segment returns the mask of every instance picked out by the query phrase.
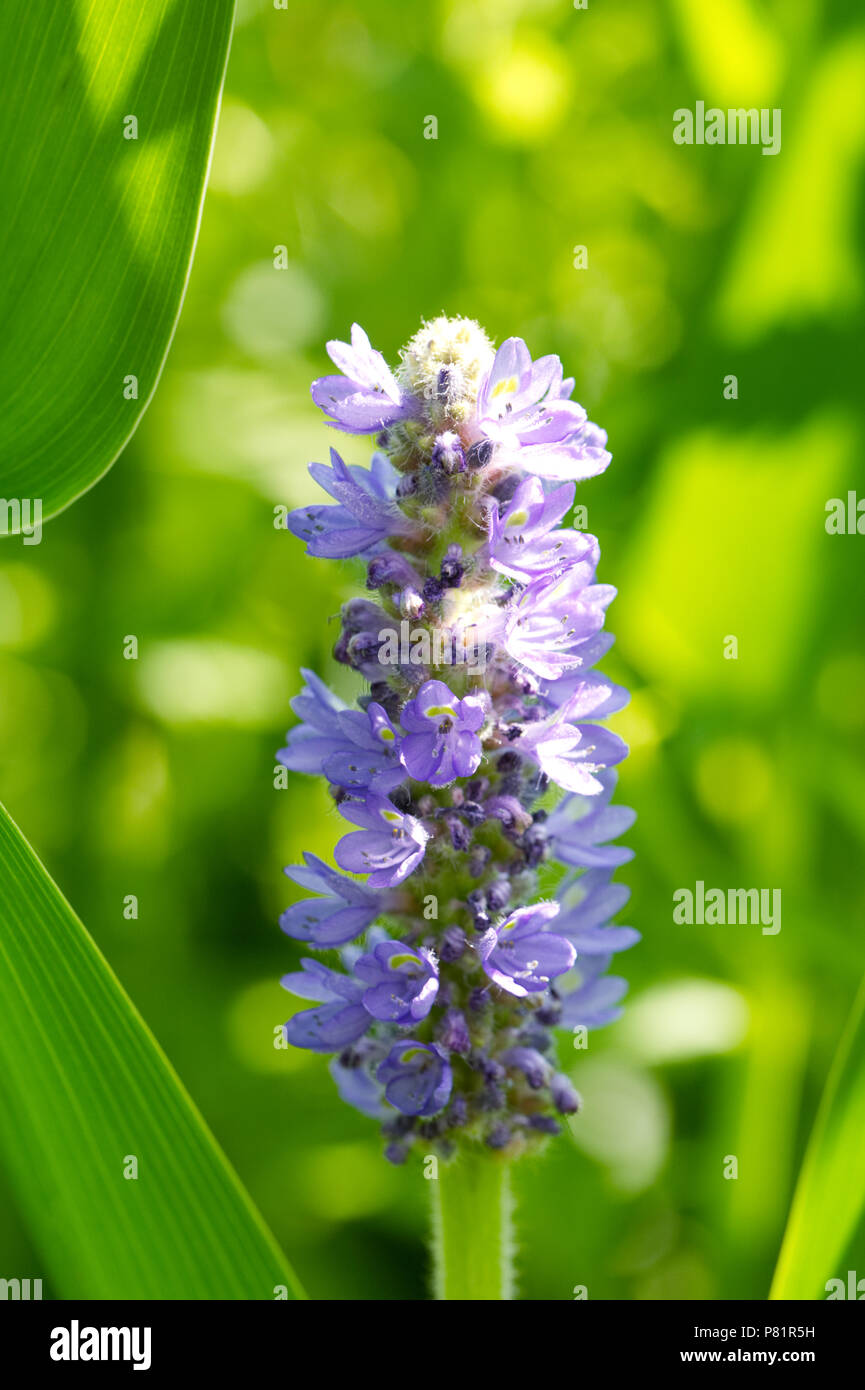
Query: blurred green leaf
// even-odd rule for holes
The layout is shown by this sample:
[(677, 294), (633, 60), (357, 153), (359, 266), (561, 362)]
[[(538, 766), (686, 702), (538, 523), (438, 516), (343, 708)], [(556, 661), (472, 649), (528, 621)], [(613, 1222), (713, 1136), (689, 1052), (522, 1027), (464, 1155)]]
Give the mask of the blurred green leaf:
[(148, 0), (87, 0), (59, 5), (50, 0), (6, 0), (0, 13), (0, 187), (6, 207), (0, 221), (0, 377), (4, 384), (4, 407), (0, 420), (0, 492), (5, 497), (40, 499), (45, 517), (66, 507), (105, 473), (126, 444), (154, 392), (176, 324), (194, 249), (231, 30), (234, 0)]
[[(285, 1286), (291, 1299), (304, 1295), (255, 1208), (158, 1045), (86, 931), (16, 826), (0, 807), (0, 1156), (8, 1169), (26, 1219), (59, 1295), (68, 1298), (223, 1299), (273, 1299), (276, 1286)], [(131, 1157), (138, 1159), (138, 1179), (123, 1176)]]
[(863, 981), (826, 1085), (814, 1129), (801, 1170), (771, 1292), (772, 1299), (811, 1299), (825, 1297), (826, 1282), (831, 1278), (847, 1278), (839, 1266), (865, 1206), (865, 985)]

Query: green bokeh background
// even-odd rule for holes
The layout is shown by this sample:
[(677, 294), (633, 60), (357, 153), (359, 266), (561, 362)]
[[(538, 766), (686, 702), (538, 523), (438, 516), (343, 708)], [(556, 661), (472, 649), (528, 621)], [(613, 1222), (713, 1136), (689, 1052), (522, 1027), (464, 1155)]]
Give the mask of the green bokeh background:
[[(328, 369), (323, 344), (358, 320), (390, 358), (424, 318), (442, 312), (477, 317), (497, 340), (519, 333), (535, 354), (559, 352), (591, 417), (609, 430), (613, 467), (577, 493), (603, 549), (601, 578), (620, 587), (609, 621), (619, 640), (605, 668), (634, 692), (615, 726), (632, 745), (619, 796), (637, 808), (629, 919), (645, 937), (623, 964), (632, 986), (625, 1020), (562, 1055), (586, 1101), (572, 1132), (517, 1169), (520, 1296), (652, 1299), (765, 1297), (815, 1105), (865, 962), (863, 537), (827, 535), (825, 502), (865, 486), (861, 455), (862, 160), (865, 155), (865, 29), (858, 5), (807, 0), (588, 0), (448, 0), (427, 4), (248, 0), (241, 4), (200, 240), (179, 329), (157, 397), (122, 460), (97, 488), (47, 526), (39, 548), (8, 541), (0, 554), (0, 754), (3, 798), (92, 932), (169, 1054), (314, 1298), (424, 1298), (428, 1188), (418, 1163), (397, 1171), (382, 1161), (376, 1126), (339, 1103), (321, 1058), (273, 1048), (274, 1031), (293, 1006), (277, 982), (300, 954), (275, 925), (295, 891), (279, 871), (308, 848), (328, 858), (342, 825), (322, 788), (299, 776), (278, 791), (272, 773), (303, 664), (353, 689), (330, 656), (339, 604), (362, 584), (362, 568), (309, 560), (273, 515), (314, 495), (304, 466), (337, 443), (309, 399), (308, 380)], [(672, 111), (696, 103), (783, 108), (783, 148), (675, 146)], [(781, 888), (782, 931), (673, 924), (672, 892), (702, 879), (708, 886)], [(0, 1273), (41, 1273), (8, 1200), (0, 1201)], [(367, 442), (343, 439), (347, 461), (365, 462)], [(861, 1231), (844, 1267), (865, 1269)], [(128, 894), (139, 898), (138, 920), (123, 917)], [(727, 375), (738, 377), (738, 400), (723, 397)]]

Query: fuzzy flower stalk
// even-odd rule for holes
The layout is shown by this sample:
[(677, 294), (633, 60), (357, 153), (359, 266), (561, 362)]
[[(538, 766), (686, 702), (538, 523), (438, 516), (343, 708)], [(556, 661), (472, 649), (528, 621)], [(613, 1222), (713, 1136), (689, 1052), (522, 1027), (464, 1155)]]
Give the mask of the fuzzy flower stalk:
[[(310, 670), (292, 707), (299, 720), (278, 756), (287, 769), (325, 778), (346, 830), (335, 847), (336, 870), (311, 854), (285, 872), (308, 895), (285, 910), (280, 926), (309, 952), (282, 984), (311, 1005), (294, 1013), (284, 1028), (289, 1043), (329, 1055), (331, 1073), (344, 1100), (381, 1122), (387, 1158), (400, 1164), (418, 1143), (423, 1154), (514, 1157), (545, 1142), (580, 1105), (573, 1084), (556, 1065), (554, 1030), (600, 1027), (616, 1018), (626, 982), (608, 971), (615, 956), (639, 939), (633, 928), (611, 924), (629, 895), (611, 876), (631, 853), (613, 842), (632, 824), (633, 812), (609, 803), (626, 746), (600, 722), (625, 704), (628, 695), (594, 669), (613, 643), (603, 624), (615, 589), (596, 581), (597, 539), (567, 526), (577, 483), (603, 472), (610, 462), (605, 433), (588, 420), (556, 355), (533, 360), (523, 340), (509, 337), (497, 350), (473, 320), (441, 317), (423, 325), (391, 369), (357, 324), (348, 343), (327, 344), (337, 372), (313, 382), (312, 396), (336, 431), (376, 437), (370, 467), (346, 463), (336, 450), (309, 471), (330, 499), (290, 512), (285, 525), (313, 556), (343, 561), (359, 556), (366, 565), (366, 594), (345, 603), (334, 655), (365, 683), (352, 709)], [(555, 899), (539, 900), (538, 869), (548, 859), (566, 866)]]

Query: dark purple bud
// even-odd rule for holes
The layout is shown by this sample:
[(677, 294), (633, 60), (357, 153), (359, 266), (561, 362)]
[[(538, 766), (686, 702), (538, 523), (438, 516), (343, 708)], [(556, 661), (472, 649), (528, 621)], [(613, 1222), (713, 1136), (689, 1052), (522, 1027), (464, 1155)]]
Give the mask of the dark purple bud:
[(448, 475), (465, 472), (466, 468), (466, 463), (464, 451), (459, 436), (449, 431), (438, 436), (434, 444), (431, 457), (432, 465)]
[(418, 479), (417, 474), (412, 473), (403, 476), (397, 485), (396, 492), (396, 497), (401, 500), (415, 494), (418, 490)]
[(440, 573), (442, 583), (447, 587), (455, 588), (460, 586), (465, 572), (462, 548), (459, 544), (454, 543), (449, 546), (441, 562)]
[(540, 1132), (554, 1136), (561, 1133), (561, 1126), (552, 1116), (534, 1115), (529, 1118), (529, 1124), (531, 1128)]
[(504, 1090), (495, 1084), (486, 1086), (478, 1098), (479, 1109), (488, 1112), (502, 1109), (506, 1103), (506, 1096)]
[(474, 1012), (480, 1012), (485, 1008), (488, 996), (488, 987), (479, 986), (473, 989), (469, 997), (469, 1008)]
[(511, 1137), (511, 1130), (506, 1124), (497, 1124), (490, 1132), (487, 1136), (485, 1142), (490, 1148), (497, 1149), (504, 1149), (510, 1141)]
[(535, 1018), (538, 1023), (546, 1027), (556, 1026), (559, 1022), (561, 1015), (561, 1005), (557, 1002), (551, 1002), (544, 1005), (536, 1011)]
[(477, 889), (471, 891), (467, 896), (466, 902), (473, 919), (473, 924), (477, 930), (484, 931), (489, 925), (489, 919), (486, 898), (482, 890)]
[(487, 1082), (494, 1083), (501, 1081), (505, 1076), (505, 1068), (497, 1061), (489, 1057), (482, 1052), (473, 1055), (471, 1060), (475, 1069), (479, 1071)]
[(471, 1043), (468, 1027), (464, 1015), (459, 1011), (454, 1009), (449, 1011), (442, 1022), (439, 1039), (443, 1046), (456, 1053), (464, 1055), (470, 1051)]
[(456, 814), (452, 812), (445, 818), (454, 850), (461, 852), (467, 851), (471, 844), (471, 831), (461, 822)]
[(493, 445), (490, 440), (484, 439), (471, 446), (466, 456), (467, 467), (471, 470), (477, 470), (483, 468), (490, 461), (493, 451)]
[(511, 884), (505, 879), (497, 879), (485, 889), (488, 908), (494, 912), (500, 912), (507, 904), (511, 895)]
[(537, 1090), (543, 1086), (549, 1074), (549, 1065), (540, 1054), (531, 1048), (519, 1046), (512, 1048), (501, 1054), (501, 1060), (506, 1066), (521, 1071), (531, 1088)]
[(463, 800), (459, 811), (468, 825), (475, 826), (482, 824), (486, 819), (486, 813), (484, 809), (478, 802), (474, 801)]
[[(552, 1044), (552, 1038), (545, 1028), (532, 1021), (519, 1032), (519, 1041), (522, 1045), (542, 1053), (548, 1052)], [(533, 1018), (537, 1019), (537, 1013)]]
[(514, 829), (523, 830), (531, 824), (531, 818), (516, 797), (499, 795), (488, 799), (486, 806), (487, 811), (501, 821), (505, 829)]
[(496, 769), (501, 773), (513, 771), (519, 768), (521, 763), (520, 755), (513, 751), (508, 750), (502, 753), (497, 760)]
[[(519, 724), (510, 724), (506, 730), (506, 736), (509, 742), (514, 742), (522, 736), (522, 726)], [(498, 763), (501, 764), (501, 758)]]
[(563, 1074), (559, 1073), (554, 1075), (550, 1083), (552, 1098), (557, 1110), (563, 1114), (570, 1114), (577, 1113), (580, 1108), (581, 1102), (579, 1095), (572, 1085), (569, 1079)]
[(468, 869), (469, 873), (472, 878), (480, 878), (484, 874), (492, 856), (492, 852), (490, 848), (486, 846), (475, 846), (471, 853), (468, 865)]
[(529, 868), (536, 868), (545, 857), (548, 845), (547, 836), (542, 826), (533, 825), (524, 834), (522, 844), (523, 851)]
[[(447, 928), (440, 939), (439, 950), (440, 959), (446, 963), (452, 963), (461, 958), (466, 948), (466, 938), (465, 933), (461, 927), (455, 925)], [(393, 794), (390, 799), (394, 799)]]
[(468, 1117), (468, 1106), (465, 1097), (461, 1095), (457, 1095), (452, 1102), (445, 1114), (445, 1118), (452, 1128), (461, 1128), (467, 1123)]
[(385, 1148), (384, 1157), (391, 1163), (396, 1166), (402, 1165), (406, 1160), (409, 1150), (406, 1145), (397, 1142), (393, 1142)]
[(424, 580), (421, 592), (425, 602), (430, 603), (436, 602), (440, 599), (444, 589), (439, 579), (431, 576)]
[(417, 573), (405, 557), (394, 552), (376, 556), (368, 562), (366, 588), (376, 589), (388, 583), (417, 586), (420, 582)]

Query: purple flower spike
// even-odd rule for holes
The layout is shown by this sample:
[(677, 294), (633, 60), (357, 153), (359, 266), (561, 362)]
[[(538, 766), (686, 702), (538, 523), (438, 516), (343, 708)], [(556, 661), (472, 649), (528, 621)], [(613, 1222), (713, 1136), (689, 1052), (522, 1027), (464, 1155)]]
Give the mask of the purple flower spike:
[(359, 1039), (370, 1026), (370, 1016), (361, 1003), (363, 987), (349, 976), (330, 969), (315, 960), (306, 959), (301, 962), (302, 971), (283, 976), (281, 984), (290, 992), (304, 998), (322, 1001), (321, 1007), (302, 1011), (289, 1019), (284, 1028), (286, 1038), (292, 1045), (319, 1052), (337, 1052)]
[(353, 324), (351, 331), (351, 345), (333, 339), (327, 343), (328, 354), (342, 375), (331, 375), (316, 379), (311, 386), (313, 401), (331, 418), (327, 422), (347, 433), (360, 434), (376, 432), (397, 421), (409, 417), (414, 411), (414, 401), (405, 396), (381, 353), (372, 349), (368, 336), (359, 325)]
[(429, 834), (418, 820), (397, 810), (390, 800), (376, 793), (370, 793), (361, 801), (345, 801), (340, 806), (340, 814), (363, 829), (344, 836), (336, 846), (335, 857), (339, 866), (350, 872), (369, 874), (368, 886), (375, 889), (393, 886), (403, 881), (423, 859)]
[(546, 930), (547, 925), (559, 912), (559, 903), (541, 903), (517, 909), (500, 926), (490, 928), (477, 944), (485, 973), (504, 990), (519, 997), (545, 990), (552, 979), (567, 972), (574, 964), (576, 952), (569, 941)]
[[(615, 589), (596, 581), (601, 552), (596, 538), (567, 526), (578, 482), (600, 472), (610, 463), (606, 434), (588, 419), (555, 355), (533, 359), (521, 337), (507, 338), (498, 349), (471, 319), (441, 315), (422, 323), (392, 370), (356, 324), (349, 343), (328, 344), (337, 373), (314, 382), (313, 395), (333, 426), (355, 436), (379, 432), (369, 469), (346, 464), (336, 452), (309, 471), (328, 495), (323, 504), (292, 511), (285, 524), (315, 556), (361, 559), (366, 592), (342, 603), (332, 656), (366, 686), (351, 709), (310, 672), (292, 707), (298, 720), (277, 757), (290, 770), (321, 775), (347, 828), (335, 848), (336, 869), (311, 855), (285, 871), (309, 896), (286, 909), (280, 924), (292, 938), (340, 953), (338, 969), (308, 961), (283, 983), (317, 1005), (293, 1016), (284, 1033), (296, 1045), (335, 1054), (329, 1068), (346, 1103), (381, 1120), (385, 1158), (401, 1164), (421, 1145), (447, 1158), (467, 1146), (510, 1158), (546, 1145), (580, 1104), (571, 1079), (556, 1072), (553, 1029), (601, 1026), (617, 1017), (625, 983), (608, 973), (615, 955), (638, 941), (637, 931), (614, 922), (629, 894), (611, 875), (632, 853), (613, 842), (633, 821), (632, 811), (609, 803), (625, 744), (599, 723), (625, 706), (628, 694), (594, 670), (613, 642), (603, 623)], [(565, 867), (555, 902), (540, 902), (542, 864), (554, 858)]]
[(365, 1008), (378, 1020), (402, 1024), (417, 1022), (428, 1015), (438, 993), (439, 981), (435, 958), (423, 948), (414, 950), (401, 942), (388, 940), (377, 945), (371, 954), (360, 957), (354, 965), (355, 976), (369, 985), (362, 998)]
[(353, 940), (370, 926), (383, 909), (383, 899), (369, 890), (367, 886), (346, 878), (312, 854), (304, 853), (305, 867), (298, 865), (286, 867), (285, 874), (300, 886), (324, 896), (316, 899), (305, 899), (289, 907), (280, 918), (280, 926), (285, 933), (294, 939), (306, 941), (321, 949), (341, 946)]
[(546, 494), (539, 478), (529, 477), (519, 485), (504, 512), (500, 514), (498, 504), (494, 502), (490, 510), (488, 540), (491, 566), (495, 569), (524, 583), (569, 563), (585, 561), (595, 568), (600, 558), (600, 549), (595, 536), (560, 528), (558, 524), (574, 502), (574, 484), (567, 484)]
[(484, 701), (478, 695), (457, 699), (443, 681), (431, 680), (422, 685), (416, 697), (407, 704), (401, 716), (402, 725), (406, 732), (401, 744), (400, 755), (403, 765), (413, 778), (437, 787), (446, 785), (458, 777), (471, 776), (480, 764), (483, 746), (476, 734), (486, 720)]
[(396, 1044), (377, 1070), (377, 1078), (385, 1087), (385, 1096), (390, 1103), (404, 1114), (425, 1117), (435, 1114), (445, 1106), (450, 1096), (453, 1079), (450, 1065), (441, 1049), (434, 1045), (405, 1041)]

